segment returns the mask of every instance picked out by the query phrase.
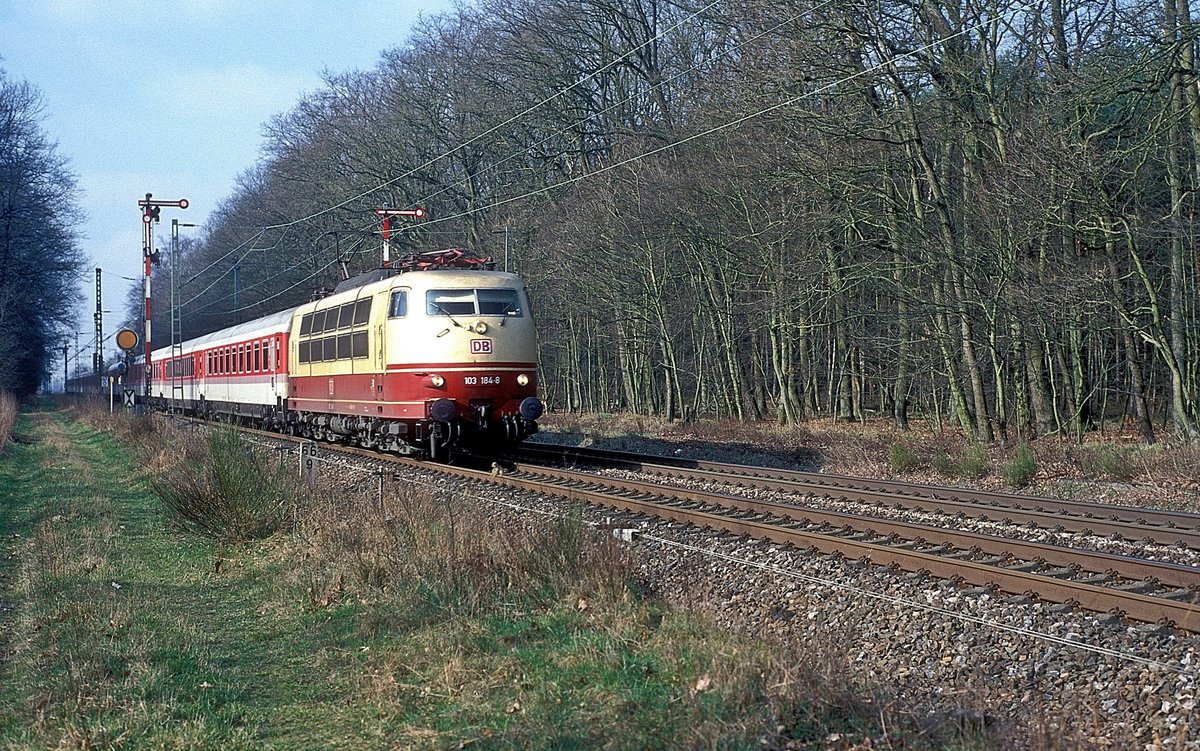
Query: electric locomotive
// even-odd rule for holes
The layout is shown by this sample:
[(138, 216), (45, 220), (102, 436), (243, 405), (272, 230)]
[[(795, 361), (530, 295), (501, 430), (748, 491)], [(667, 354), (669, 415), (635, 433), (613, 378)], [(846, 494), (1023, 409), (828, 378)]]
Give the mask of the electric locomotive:
[(331, 295), (292, 309), (193, 339), (174, 350), (165, 347), (152, 353), (152, 404), (204, 415), (223, 415), (292, 434), (444, 460), (457, 450), (483, 452), (518, 442), (535, 431), (544, 406), (537, 397), (536, 340), (524, 284), (518, 275), (490, 270), (483, 261), (464, 258), (460, 250), (420, 255), (394, 269), (383, 269), (344, 283)]

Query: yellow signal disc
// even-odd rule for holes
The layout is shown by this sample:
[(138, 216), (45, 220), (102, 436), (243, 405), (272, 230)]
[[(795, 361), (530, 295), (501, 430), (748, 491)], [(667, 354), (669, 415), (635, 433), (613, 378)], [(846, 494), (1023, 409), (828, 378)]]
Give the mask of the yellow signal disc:
[(126, 328), (119, 331), (116, 335), (115, 340), (118, 347), (125, 351), (131, 351), (139, 344), (139, 337), (135, 331)]

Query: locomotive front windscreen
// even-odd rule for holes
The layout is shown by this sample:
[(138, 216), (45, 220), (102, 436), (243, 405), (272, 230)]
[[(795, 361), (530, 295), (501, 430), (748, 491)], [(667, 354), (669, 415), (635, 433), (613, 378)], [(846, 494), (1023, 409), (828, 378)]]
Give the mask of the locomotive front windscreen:
[(518, 290), (510, 288), (483, 288), (479, 289), (433, 290), (427, 291), (427, 316), (483, 315), (519, 317), (523, 315)]

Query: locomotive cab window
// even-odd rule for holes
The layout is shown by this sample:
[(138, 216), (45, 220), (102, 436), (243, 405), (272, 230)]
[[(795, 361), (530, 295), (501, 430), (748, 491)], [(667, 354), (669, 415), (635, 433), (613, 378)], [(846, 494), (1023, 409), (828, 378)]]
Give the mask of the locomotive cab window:
[(482, 288), (462, 290), (430, 290), (427, 294), (427, 315), (436, 316), (479, 315), (518, 317), (522, 315), (519, 296), (517, 290), (508, 288)]
[(479, 315), (501, 315), (517, 317), (521, 316), (520, 301), (516, 290), (507, 288), (477, 289)]
[(476, 312), (474, 290), (429, 290), (427, 294), (427, 315), (438, 316), (472, 315)]

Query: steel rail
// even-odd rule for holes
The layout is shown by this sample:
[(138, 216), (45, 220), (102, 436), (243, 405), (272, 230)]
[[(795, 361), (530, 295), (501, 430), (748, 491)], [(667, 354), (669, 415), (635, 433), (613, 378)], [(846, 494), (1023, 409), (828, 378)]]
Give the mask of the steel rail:
[(483, 471), (448, 468), (467, 478), (614, 508), (706, 528), (717, 529), (827, 554), (834, 554), (908, 571), (926, 573), (935, 577), (1018, 595), (1072, 605), (1096, 612), (1106, 612), (1139, 621), (1169, 625), (1190, 632), (1200, 632), (1200, 609), (1195, 605), (1002, 567), (809, 531), (754, 520), (740, 519), (700, 510), (667, 506), (652, 500), (619, 495), (599, 489), (544, 482), (502, 474), (496, 475)]
[(961, 550), (976, 550), (989, 555), (1002, 556), (1097, 574), (1110, 574), (1134, 581), (1151, 581), (1200, 593), (1200, 568), (1170, 562), (1154, 561), (1142, 558), (959, 530), (768, 500), (749, 499), (727, 494), (546, 467), (539, 465), (517, 465), (516, 471), (596, 487), (608, 487), (621, 491), (669, 498), (683, 502), (696, 502), (715, 507), (723, 507), (795, 521), (802, 520), (858, 532), (871, 532), (883, 537), (890, 535), (924, 543), (949, 545)]
[[(657, 474), (738, 485), (743, 484), (769, 490), (797, 492), (877, 505), (938, 511), (951, 515), (963, 514), (985, 520), (1032, 523), (1043, 528), (1089, 534), (1112, 535), (1128, 541), (1150, 541), (1165, 544), (1180, 544), (1200, 551), (1200, 514), (1056, 499), (1007, 493), (876, 480), (866, 478), (798, 472), (789, 470), (635, 454), (599, 449), (530, 444), (520, 446), (519, 453), (561, 459), (566, 457), (607, 466), (619, 466)], [(1006, 516), (994, 517), (987, 512), (1002, 511)]]

